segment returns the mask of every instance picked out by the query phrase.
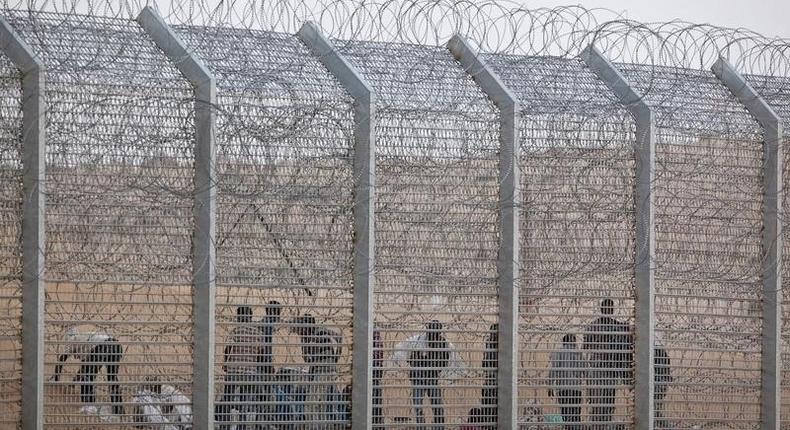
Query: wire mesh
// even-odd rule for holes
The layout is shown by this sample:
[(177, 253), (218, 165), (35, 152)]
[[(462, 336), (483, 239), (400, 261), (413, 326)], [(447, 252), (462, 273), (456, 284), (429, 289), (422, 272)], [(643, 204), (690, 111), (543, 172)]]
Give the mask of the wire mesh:
[(4, 56), (0, 61), (0, 85), (3, 91), (0, 101), (0, 183), (4, 184), (0, 191), (0, 428), (17, 428), (20, 420), (21, 398), (21, 336), (22, 332), (21, 323), (22, 262), (21, 253), (22, 206), (23, 196), (22, 192), (21, 119), (21, 74)]
[(656, 425), (680, 429), (691, 429), (702, 425), (720, 428), (755, 428), (760, 422), (760, 370), (762, 299), (760, 276), (763, 180), (762, 176), (763, 136), (755, 121), (720, 82), (710, 72), (664, 67), (622, 64), (620, 68), (655, 111), (657, 126), (655, 202), (656, 209), (656, 318), (657, 348), (664, 347), (671, 372), (661, 380), (662, 397), (656, 408)]
[[(374, 88), (379, 101), (376, 118), (376, 244), (373, 421), (376, 428), (495, 426), (497, 384), (498, 112), (441, 44), (455, 31), (466, 35), (492, 54), (485, 57), (521, 101), (522, 230), (520, 279), (519, 426), (544, 429), (561, 422), (597, 428), (633, 427), (634, 251), (636, 217), (633, 121), (575, 55), (592, 42), (622, 63), (618, 65), (657, 113), (658, 139), (655, 192), (657, 238), (655, 428), (757, 428), (760, 420), (762, 135), (755, 121), (705, 67), (718, 55), (743, 54), (741, 67), (773, 75), (749, 77), (785, 118), (790, 114), (784, 58), (787, 44), (748, 32), (676, 22), (646, 26), (621, 18), (599, 23), (595, 14), (582, 8), (527, 10), (513, 6), (410, 0), (387, 2), (225, 2), (211, 10), (200, 0), (171, 1), (167, 14), (177, 33), (218, 78), (217, 199), (216, 417), (219, 428), (253, 426), (340, 428), (349, 425), (352, 339), (353, 101), (292, 34), (306, 18), (315, 18)], [(48, 101), (45, 422), (48, 428), (111, 427), (190, 425), (192, 374), (193, 93), (190, 86), (133, 21), (141, 2), (72, 1), (50, 6), (28, 1), (28, 9), (3, 13), (47, 65)], [(0, 192), (0, 322), (0, 427), (18, 424), (20, 403), (20, 233), (19, 76), (5, 59), (0, 62), (0, 169), (4, 186)], [(783, 416), (790, 416), (790, 372), (783, 370)], [(788, 364), (788, 305), (784, 301), (783, 360)], [(58, 379), (54, 370), (66, 352), (72, 354)], [(67, 14), (41, 12), (66, 6)], [(151, 424), (154, 415), (170, 422)]]
[[(47, 243), (45, 323), (45, 425), (49, 428), (116, 426), (140, 421), (141, 395), (147, 389), (175, 389), (185, 394), (170, 405), (179, 410), (189, 406), (191, 371), (191, 265), (192, 185), (191, 90), (133, 21), (70, 15), (40, 14), (33, 21), (21, 12), (5, 15), (13, 26), (28, 41), (48, 69), (47, 104)], [(191, 416), (167, 412), (168, 418), (190, 421)]]
[[(521, 143), (522, 220), (520, 288), (519, 425), (527, 429), (550, 417), (577, 426), (629, 425), (633, 420), (633, 384), (634, 216), (634, 125), (631, 119), (603, 84), (578, 59), (492, 55), (487, 59), (522, 104)], [(604, 309), (601, 303), (611, 300)]]
[(472, 415), (483, 422), (495, 423), (496, 328), (497, 316), (496, 261), (497, 252), (498, 142), (496, 110), (445, 48), (337, 41), (338, 49), (374, 88), (379, 100), (376, 119), (376, 256), (374, 322), (380, 355), (374, 362), (374, 428), (407, 428), (461, 424)]
[(349, 419), (350, 406), (345, 398), (351, 383), (352, 267), (353, 125), (351, 99), (294, 35), (218, 28), (181, 28), (178, 32), (218, 79), (218, 230), (216, 386), (218, 390), (216, 419), (218, 426), (241, 425), (299, 426), (311, 421), (316, 428), (343, 428)]

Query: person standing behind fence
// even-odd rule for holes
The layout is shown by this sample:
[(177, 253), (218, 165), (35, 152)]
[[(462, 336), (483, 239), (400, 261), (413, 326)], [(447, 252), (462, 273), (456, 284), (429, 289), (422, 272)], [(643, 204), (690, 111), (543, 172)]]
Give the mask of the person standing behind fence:
[(549, 395), (555, 397), (560, 406), (560, 410), (566, 430), (578, 430), (582, 428), (580, 424), (581, 418), (582, 388), (582, 382), (585, 376), (586, 363), (581, 352), (576, 347), (576, 336), (571, 333), (563, 335), (561, 349), (552, 352), (550, 356), (551, 366), (549, 374), (549, 382), (550, 388)]
[(71, 355), (81, 361), (81, 366), (78, 374), (74, 379), (80, 386), (81, 402), (86, 404), (81, 407), (82, 413), (95, 414), (99, 412), (95, 405), (95, 390), (94, 381), (102, 367), (106, 368), (107, 381), (109, 382), (110, 397), (113, 404), (113, 414), (123, 415), (124, 411), (121, 390), (118, 382), (119, 366), (123, 353), (121, 344), (113, 337), (103, 332), (97, 331), (85, 333), (80, 333), (73, 327), (67, 331), (65, 339), (66, 350), (58, 358), (58, 362), (54, 370), (53, 381), (58, 382), (62, 372), (63, 364)]
[(443, 326), (438, 320), (432, 320), (426, 324), (426, 332), (412, 337), (396, 346), (392, 359), (394, 365), (400, 365), (405, 361), (409, 367), (409, 376), (412, 386), (412, 398), (417, 424), (425, 424), (425, 419), (422, 407), (423, 397), (427, 395), (430, 400), (433, 411), (433, 417), (434, 429), (443, 428), (445, 423), (442, 389), (438, 380), (449, 370), (458, 370), (463, 366), (453, 346), (446, 340), (442, 332)]
[(670, 427), (664, 416), (664, 399), (666, 395), (668, 387), (673, 381), (671, 374), (671, 367), (670, 358), (664, 348), (660, 346), (656, 346), (654, 350), (654, 391), (655, 427), (657, 429), (665, 429)]
[[(483, 406), (481, 413), (480, 422), (494, 424), (497, 422), (498, 414), (497, 372), (498, 364), (498, 337), (499, 323), (493, 323), (489, 329), (489, 334), (485, 344), (485, 349), (482, 364), (484, 375), (484, 385), (482, 389), (482, 397), (481, 402)], [(492, 426), (486, 428), (496, 428), (493, 424)]]
[(251, 405), (257, 400), (257, 387), (260, 364), (263, 354), (263, 337), (259, 328), (252, 323), (252, 309), (248, 306), (239, 306), (237, 310), (237, 325), (232, 331), (224, 350), (224, 366), (225, 378), (222, 398), (216, 407), (216, 421), (221, 422), (230, 420), (230, 412), (235, 396), (239, 396), (240, 401), (237, 406), (244, 404)]
[(372, 420), (373, 424), (383, 424), (383, 407), (382, 409), (383, 396), (381, 382), (383, 375), (383, 359), (384, 357), (383, 344), (380, 332), (374, 325), (372, 338), (373, 342), (372, 381)]
[[(616, 387), (621, 380), (630, 383), (632, 378), (633, 337), (629, 325), (622, 322), (612, 317), (614, 310), (614, 301), (608, 298), (601, 301), (601, 316), (592, 322), (587, 328), (584, 335), (583, 349), (588, 352), (588, 373), (587, 386), (588, 402), (591, 406), (591, 420), (595, 423), (606, 423), (611, 422), (615, 407)], [(595, 424), (594, 429), (605, 428), (606, 424)]]
[(293, 321), (292, 331), (301, 337), (303, 360), (310, 366), (309, 371), (310, 384), (308, 394), (306, 410), (307, 419), (314, 429), (342, 428), (344, 425), (330, 422), (339, 418), (334, 413), (339, 410), (340, 397), (337, 388), (337, 364), (342, 351), (342, 338), (339, 333), (322, 326), (317, 326), (315, 319), (311, 314), (305, 314), (304, 316), (298, 317)]
[(281, 306), (279, 302), (273, 300), (268, 302), (267, 306), (265, 310), (265, 315), (261, 321), (261, 336), (262, 344), (260, 361), (260, 370), (262, 386), (257, 388), (260, 394), (259, 399), (263, 404), (263, 412), (266, 416), (265, 419), (273, 417), (274, 412), (274, 386), (277, 382), (273, 362), (273, 339), (276, 327), (280, 320)]

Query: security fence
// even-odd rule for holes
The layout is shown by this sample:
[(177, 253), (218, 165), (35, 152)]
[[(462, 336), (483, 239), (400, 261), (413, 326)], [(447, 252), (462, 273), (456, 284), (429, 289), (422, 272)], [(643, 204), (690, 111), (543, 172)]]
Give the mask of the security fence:
[(148, 6), (134, 2), (4, 3), (0, 25), (0, 254), (0, 428), (300, 429), (305, 428), (741, 429), (790, 428), (789, 356), (783, 232), (786, 176), (782, 119), (790, 116), (787, 42), (744, 31), (680, 23), (647, 25), (580, 8), (525, 10), (504, 3), (380, 2), (177, 2)]

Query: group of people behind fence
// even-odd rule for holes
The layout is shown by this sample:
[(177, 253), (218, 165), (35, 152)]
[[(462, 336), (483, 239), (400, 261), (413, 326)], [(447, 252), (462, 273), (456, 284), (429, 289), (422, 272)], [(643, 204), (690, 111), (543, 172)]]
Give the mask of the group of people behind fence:
[(338, 389), (338, 362), (342, 352), (342, 338), (338, 331), (317, 324), (315, 318), (309, 314), (301, 315), (290, 322), (291, 331), (301, 338), (301, 350), (304, 363), (310, 367), (306, 376), (296, 369), (285, 367), (276, 370), (274, 365), (273, 336), (280, 321), (281, 307), (278, 302), (272, 301), (267, 304), (264, 317), (258, 322), (253, 321), (253, 310), (247, 306), (238, 306), (236, 324), (226, 342), (223, 364), (224, 376), (223, 393), (216, 406), (215, 420), (219, 423), (232, 421), (279, 422), (301, 421), (311, 423), (323, 423), (314, 428), (343, 428), (348, 414), (347, 394)]
[[(619, 385), (633, 386), (633, 352), (634, 346), (632, 330), (629, 325), (614, 318), (614, 302), (610, 299), (604, 299), (601, 303), (601, 316), (594, 320), (584, 331), (581, 350), (577, 346), (576, 334), (567, 333), (563, 336), (561, 347), (550, 355), (551, 366), (548, 379), (549, 387), (549, 396), (555, 398), (560, 407), (560, 414), (567, 430), (579, 430), (587, 427), (581, 427), (583, 398), (585, 394), (589, 405), (589, 418), (593, 429), (605, 429), (612, 420), (615, 410), (617, 389)], [(655, 381), (654, 402), (656, 422), (655, 428), (666, 428), (667, 424), (663, 416), (663, 400), (666, 395), (667, 386), (672, 380), (669, 357), (664, 348), (657, 345), (654, 348), (654, 377)]]
[[(236, 311), (236, 323), (225, 343), (223, 362), (224, 378), (221, 398), (216, 402), (215, 421), (230, 428), (237, 421), (262, 422), (304, 422), (299, 428), (337, 429), (345, 427), (351, 415), (351, 387), (338, 389), (338, 362), (342, 353), (342, 339), (339, 332), (318, 324), (312, 315), (304, 314), (289, 322), (290, 330), (300, 337), (303, 362), (309, 367), (307, 374), (289, 366), (275, 369), (273, 336), (280, 321), (281, 304), (270, 300), (260, 321), (255, 321), (251, 306), (239, 306)], [(564, 427), (569, 430), (582, 430), (582, 406), (585, 395), (589, 406), (588, 419), (594, 429), (607, 429), (615, 413), (617, 389), (620, 385), (633, 387), (633, 334), (629, 325), (614, 318), (614, 301), (605, 298), (601, 303), (601, 314), (584, 329), (581, 350), (575, 333), (564, 333), (560, 348), (551, 353), (548, 380), (550, 397), (556, 399)], [(418, 425), (424, 425), (423, 400), (427, 397), (431, 405), (434, 428), (445, 428), (442, 381), (462, 375), (463, 363), (454, 345), (445, 338), (441, 321), (430, 320), (422, 331), (395, 346), (390, 365), (407, 367), (415, 420)], [(65, 361), (72, 355), (81, 360), (81, 368), (74, 381), (79, 383), (84, 412), (95, 413), (94, 380), (103, 366), (106, 370), (113, 414), (124, 415), (124, 410), (118, 378), (119, 366), (123, 353), (120, 343), (113, 337), (100, 332), (80, 333), (71, 328), (67, 334), (65, 351), (59, 355), (53, 380), (58, 381)], [(468, 428), (495, 428), (497, 417), (498, 324), (492, 324), (489, 330), (482, 361), (483, 381), (481, 392), (481, 406), (470, 411)], [(172, 423), (180, 422), (185, 425), (172, 428), (186, 428), (192, 413), (183, 407), (190, 401), (174, 388), (151, 381), (137, 393), (132, 403), (144, 406), (133, 413), (155, 420), (160, 416)], [(655, 399), (655, 428), (669, 428), (663, 416), (663, 402), (671, 377), (669, 356), (663, 347), (656, 345), (654, 351)], [(382, 403), (383, 347), (380, 333), (376, 328), (373, 333), (372, 406), (373, 424), (384, 424)], [(173, 411), (146, 409), (146, 405), (164, 408), (163, 396), (176, 397)]]
[[(233, 421), (305, 422), (307, 428), (328, 429), (345, 427), (351, 415), (351, 386), (347, 386), (341, 391), (338, 387), (338, 361), (340, 357), (342, 340), (339, 332), (317, 324), (315, 318), (308, 313), (290, 322), (291, 330), (301, 337), (302, 359), (309, 367), (307, 374), (297, 374), (295, 369), (285, 368), (275, 371), (273, 364), (272, 337), (280, 316), (280, 303), (270, 302), (262, 321), (255, 323), (251, 307), (243, 306), (237, 308), (237, 321), (226, 342), (223, 366), (225, 377), (222, 397), (217, 404), (215, 420), (219, 423)], [(424, 424), (423, 402), (426, 397), (431, 404), (434, 425), (441, 427), (445, 423), (441, 380), (463, 367), (460, 356), (454, 346), (444, 336), (442, 323), (433, 319), (426, 324), (425, 331), (415, 335), (397, 345), (390, 361), (391, 365), (408, 367), (408, 373), (412, 388), (411, 397), (417, 424)], [(379, 330), (373, 330), (372, 420), (375, 425), (383, 424), (382, 383), (384, 361), (382, 340)], [(492, 376), (489, 388), (485, 391), (492, 408), (495, 403), (495, 376)], [(245, 414), (254, 414), (250, 419), (237, 417)], [(495, 357), (488, 367), (496, 368)], [(495, 345), (490, 348), (496, 354)]]

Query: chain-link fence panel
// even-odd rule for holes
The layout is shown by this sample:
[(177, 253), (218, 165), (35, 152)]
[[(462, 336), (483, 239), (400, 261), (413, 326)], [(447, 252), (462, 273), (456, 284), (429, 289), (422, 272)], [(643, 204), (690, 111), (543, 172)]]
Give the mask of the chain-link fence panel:
[(522, 103), (521, 146), (522, 219), (519, 324), (519, 426), (528, 428), (546, 420), (584, 426), (607, 425), (629, 425), (633, 420), (633, 348), (635, 184), (634, 125), (630, 117), (601, 82), (577, 59), (499, 55), (490, 57), (489, 61)]
[(21, 107), (22, 97), (20, 72), (7, 58), (0, 59), (0, 85), (2, 89), (0, 100), (0, 183), (4, 184), (0, 190), (0, 427), (12, 429), (20, 426), (21, 394), (21, 373), (22, 359), (21, 355), (22, 269), (22, 249), (21, 245), (23, 193), (22, 186), (22, 165), (21, 144), (22, 122)]
[(236, 425), (300, 426), (310, 422), (316, 428), (343, 428), (349, 422), (352, 342), (352, 272), (353, 124), (351, 100), (339, 85), (294, 35), (215, 28), (178, 28), (178, 33), (216, 76), (218, 88), (218, 188), (216, 381), (217, 395), (215, 416), (218, 428)]
[(710, 71), (643, 65), (620, 64), (624, 75), (644, 97), (655, 113), (657, 127), (655, 200), (656, 238), (656, 352), (656, 368), (655, 425), (659, 428), (690, 429), (704, 427), (749, 429), (760, 427), (760, 366), (762, 305), (761, 260), (763, 135), (756, 122)]
[(498, 174), (498, 134), (497, 111), (446, 48), (337, 41), (338, 49), (373, 87), (379, 101), (376, 117), (376, 266), (373, 391), (375, 428), (421, 428), (427, 424), (454, 426), (472, 420), (495, 423), (496, 410), (497, 289), (496, 285)]
[(49, 428), (70, 428), (90, 426), (124, 427), (147, 420), (150, 396), (169, 398), (167, 410), (158, 411), (165, 419), (190, 422), (192, 317), (191, 312), (192, 158), (192, 90), (134, 21), (70, 15), (40, 14), (31, 19), (25, 12), (8, 12), (6, 17), (47, 66), (47, 217), (45, 332), (45, 425)]

